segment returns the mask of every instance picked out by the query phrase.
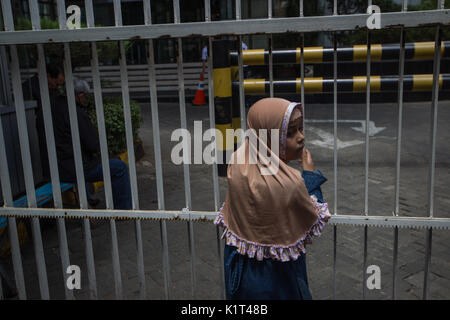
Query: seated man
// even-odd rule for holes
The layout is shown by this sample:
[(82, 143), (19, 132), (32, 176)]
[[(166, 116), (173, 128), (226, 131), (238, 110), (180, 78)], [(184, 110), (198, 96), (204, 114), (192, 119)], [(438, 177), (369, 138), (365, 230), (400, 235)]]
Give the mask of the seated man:
[[(38, 74), (37, 74), (27, 80), (22, 84), (24, 100), (35, 100), (37, 104), (36, 113), (36, 127), (38, 135), (40, 156), (43, 177), (45, 181), (50, 181), (50, 171), (48, 163), (49, 163), (47, 151), (44, 126), (42, 106)], [(54, 64), (47, 64), (46, 68), (47, 72), (47, 79), (49, 92), (50, 104), (58, 96), (62, 94), (60, 88), (64, 83), (64, 74), (62, 68), (53, 63)]]
[[(84, 173), (86, 182), (94, 182), (103, 180), (103, 174), (101, 161), (97, 155), (100, 150), (99, 140), (96, 128), (93, 125), (87, 113), (81, 106), (86, 102), (85, 95), (89, 88), (85, 81), (76, 79), (75, 84), (76, 106), (83, 165)], [(67, 98), (62, 96), (54, 98), (54, 102), (51, 106), (56, 148), (60, 178), (61, 182), (72, 182), (76, 183), (76, 176), (75, 163)], [(124, 210), (132, 208), (131, 197), (131, 192), (127, 165), (122, 161), (118, 159), (109, 159), (114, 208)]]

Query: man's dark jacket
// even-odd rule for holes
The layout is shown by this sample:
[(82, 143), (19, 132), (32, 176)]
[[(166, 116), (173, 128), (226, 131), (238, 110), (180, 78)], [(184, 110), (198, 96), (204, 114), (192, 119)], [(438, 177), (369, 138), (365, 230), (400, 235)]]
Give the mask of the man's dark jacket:
[[(59, 94), (58, 90), (49, 90), (51, 108), (58, 164), (59, 174), (61, 182), (76, 182), (75, 162), (73, 152), (68, 106), (66, 97)], [(99, 164), (100, 160), (95, 155), (100, 149), (98, 135), (87, 114), (82, 107), (77, 104), (78, 121), (80, 140), (83, 158), (83, 166), (85, 175)], [(44, 179), (50, 180), (49, 160), (48, 158), (43, 114), (38, 76), (35, 75), (23, 83), (24, 100), (37, 100), (36, 119), (36, 127), (38, 135), (42, 167)]]
[[(76, 176), (74, 154), (72, 142), (72, 138), (67, 98), (63, 96), (58, 96), (53, 99), (52, 108), (52, 115), (56, 149), (58, 161), (58, 165), (60, 180), (66, 182), (76, 182)], [(77, 104), (77, 113), (80, 141), (82, 154), (84, 174), (86, 175), (90, 170), (94, 169), (100, 164), (100, 160), (96, 155), (100, 149), (98, 134), (89, 117), (85, 110)]]

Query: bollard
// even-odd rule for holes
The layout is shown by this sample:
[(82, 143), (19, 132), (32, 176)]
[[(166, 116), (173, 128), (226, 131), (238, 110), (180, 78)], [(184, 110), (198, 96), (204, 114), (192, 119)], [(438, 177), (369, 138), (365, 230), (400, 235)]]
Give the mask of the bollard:
[(223, 143), (220, 145), (216, 144), (219, 159), (218, 170), (218, 175), (224, 177), (227, 175), (227, 154), (232, 154), (234, 147), (234, 143), (226, 138), (226, 130), (233, 128), (232, 122), (233, 118), (232, 103), (232, 91), (231, 87), (232, 81), (231, 72), (230, 57), (229, 52), (235, 48), (235, 41), (231, 40), (213, 40), (212, 44), (213, 56), (213, 72), (214, 94), (215, 116), (215, 121), (216, 129), (222, 133), (223, 139)]

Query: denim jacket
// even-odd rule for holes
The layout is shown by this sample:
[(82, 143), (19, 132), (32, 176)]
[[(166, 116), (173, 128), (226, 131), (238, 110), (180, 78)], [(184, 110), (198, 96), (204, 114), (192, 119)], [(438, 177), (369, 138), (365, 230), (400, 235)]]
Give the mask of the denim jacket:
[(310, 195), (315, 195), (320, 203), (324, 203), (323, 198), (322, 192), (320, 187), (323, 183), (327, 181), (327, 178), (324, 177), (320, 170), (316, 169), (313, 171), (305, 170), (302, 172), (302, 176), (304, 180), (305, 184), (306, 187)]

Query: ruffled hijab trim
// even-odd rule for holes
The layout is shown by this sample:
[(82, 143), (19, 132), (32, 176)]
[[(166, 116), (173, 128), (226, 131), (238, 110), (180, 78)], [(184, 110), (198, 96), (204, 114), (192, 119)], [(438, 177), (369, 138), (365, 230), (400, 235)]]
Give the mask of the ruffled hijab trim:
[(223, 218), (223, 204), (216, 219), (213, 224), (224, 227), (224, 231), (220, 239), (226, 239), (226, 244), (232, 246), (236, 247), (238, 252), (243, 255), (246, 255), (250, 258), (255, 258), (259, 261), (266, 259), (271, 259), (284, 262), (298, 259), (301, 253), (306, 253), (305, 245), (312, 243), (313, 239), (320, 236), (327, 222), (331, 216), (329, 212), (327, 203), (319, 203), (314, 195), (310, 197), (314, 204), (319, 218), (309, 231), (309, 232), (293, 243), (289, 245), (268, 245), (246, 240), (233, 233), (227, 226)]

